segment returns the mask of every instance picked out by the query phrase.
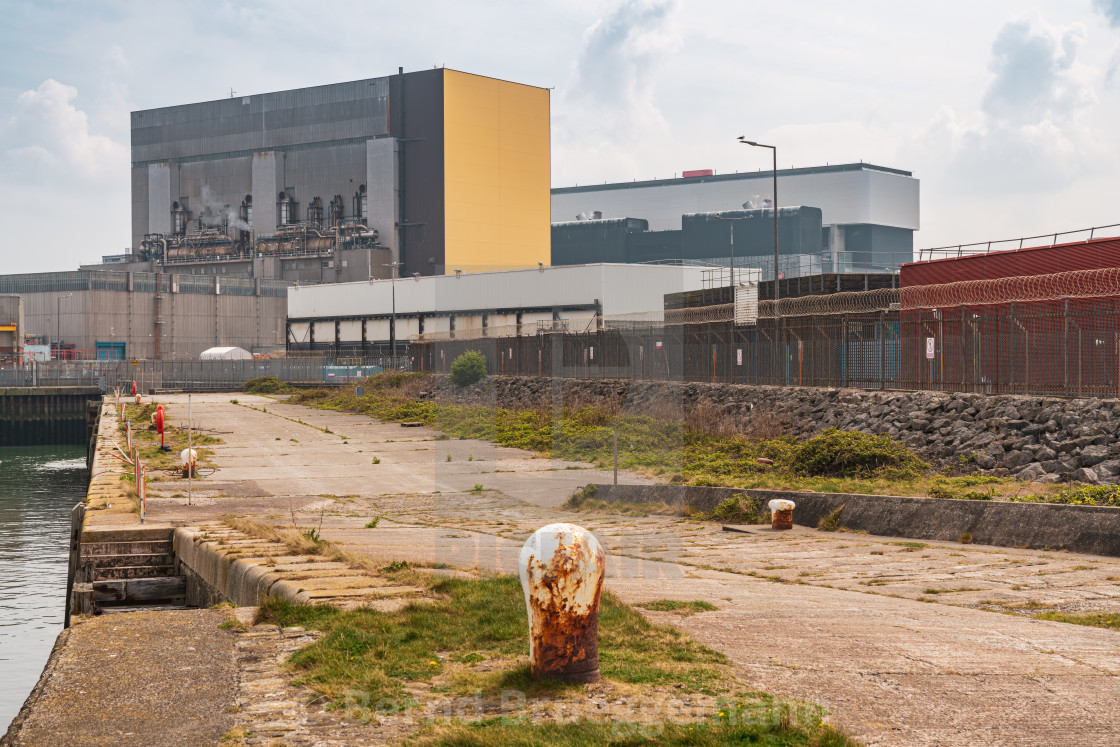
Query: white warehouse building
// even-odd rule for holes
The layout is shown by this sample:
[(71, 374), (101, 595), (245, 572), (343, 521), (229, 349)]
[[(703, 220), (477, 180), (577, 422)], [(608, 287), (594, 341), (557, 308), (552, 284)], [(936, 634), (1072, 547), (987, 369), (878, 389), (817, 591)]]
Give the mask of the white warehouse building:
[[(689, 215), (723, 213), (745, 218), (736, 211), (771, 207), (774, 194), (774, 172), (766, 167), (758, 171), (715, 174), (711, 169), (689, 172), (678, 178), (560, 187), (551, 189), (551, 214), (554, 227), (552, 252), (554, 265), (595, 261), (645, 262), (678, 259), (688, 262), (717, 261), (728, 256), (727, 225), (715, 232), (688, 222)], [(778, 204), (784, 210), (802, 205), (819, 211), (819, 237), (802, 237), (805, 246), (793, 247), (785, 228), (781, 229), (782, 252), (818, 254), (835, 272), (880, 265), (896, 266), (912, 260), (914, 233), (920, 229), (920, 182), (911, 172), (867, 163), (853, 163), (777, 170)], [(599, 247), (589, 238), (577, 238), (574, 244), (558, 241), (557, 228), (577, 226), (577, 221), (588, 221), (588, 225), (627, 219), (639, 222), (625, 239), (626, 250)], [(773, 232), (764, 220), (758, 220), (752, 233), (744, 223), (735, 231), (734, 254), (750, 266), (759, 266), (758, 256), (773, 256)]]
[[(695, 266), (594, 264), (417, 277), (337, 284), (289, 287), (287, 339), (288, 350), (383, 351), (395, 340), (403, 343), (413, 336), (445, 333), (448, 337), (508, 336), (534, 333), (540, 325), (576, 327), (594, 323), (594, 317), (663, 310), (666, 294), (703, 289), (706, 269)], [(740, 292), (753, 292), (755, 285), (749, 285)]]

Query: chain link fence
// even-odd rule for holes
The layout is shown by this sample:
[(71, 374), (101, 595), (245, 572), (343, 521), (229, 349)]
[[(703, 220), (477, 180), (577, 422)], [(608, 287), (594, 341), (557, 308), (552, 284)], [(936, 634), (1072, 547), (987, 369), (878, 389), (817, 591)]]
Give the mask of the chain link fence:
[(657, 323), (605, 324), (580, 331), (540, 330), (535, 334), (471, 339), (413, 340), (412, 353), (416, 370), (447, 373), (454, 358), (470, 349), (487, 357), (489, 370), (493, 374), (795, 386), (845, 387), (1081, 397), (1120, 397), (1120, 298), (1075, 298), (929, 309), (885, 309), (878, 311), (773, 317), (761, 312), (753, 324), (741, 324), (731, 320), (679, 324)]

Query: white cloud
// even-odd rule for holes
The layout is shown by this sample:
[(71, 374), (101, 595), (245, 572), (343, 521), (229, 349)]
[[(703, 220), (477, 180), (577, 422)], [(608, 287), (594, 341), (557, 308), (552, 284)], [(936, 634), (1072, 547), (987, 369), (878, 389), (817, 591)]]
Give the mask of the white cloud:
[(73, 105), (79, 91), (75, 88), (49, 78), (35, 89), (22, 92), (17, 98), (12, 115), (3, 130), (8, 166), (16, 166), (17, 174), (10, 173), (4, 178), (11, 181), (13, 176), (28, 179), (35, 178), (33, 168), (50, 168), (63, 169), (73, 176), (92, 181), (113, 178), (120, 173), (129, 156), (127, 146), (106, 136), (92, 132), (87, 114)]
[(1093, 0), (1093, 7), (1104, 15), (1109, 22), (1111, 26), (1120, 27), (1120, 0)]
[(572, 165), (616, 163), (631, 173), (644, 145), (667, 138), (668, 126), (656, 102), (656, 83), (663, 64), (682, 44), (672, 20), (676, 0), (626, 0), (610, 13), (592, 23), (585, 31), (571, 81), (560, 97), (557, 115), (554, 119), (559, 149), (564, 153), (565, 173)]
[(1080, 175), (1092, 170), (1100, 149), (1086, 121), (1098, 101), (1093, 85), (1098, 72), (1078, 63), (1078, 52), (1087, 39), (1084, 26), (1055, 27), (1040, 21), (1016, 20), (1003, 24), (993, 40), (990, 68), (993, 75), (974, 115), (962, 115), (944, 106), (917, 139), (922, 152), (945, 155), (936, 174), (957, 182), (961, 192), (1026, 192), (1061, 189), (1073, 183)]

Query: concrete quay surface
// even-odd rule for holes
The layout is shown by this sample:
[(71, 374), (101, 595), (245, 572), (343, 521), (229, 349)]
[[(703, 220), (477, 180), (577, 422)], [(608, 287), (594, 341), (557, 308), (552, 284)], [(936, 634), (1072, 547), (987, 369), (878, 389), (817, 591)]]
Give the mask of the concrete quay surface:
[[(380, 560), (406, 560), (512, 574), (522, 542), (539, 525), (568, 520), (593, 530), (608, 552), (608, 588), (629, 603), (655, 599), (708, 600), (720, 610), (688, 617), (646, 611), (652, 619), (677, 625), (701, 642), (728, 655), (746, 684), (778, 695), (813, 700), (830, 710), (832, 720), (869, 745), (1112, 745), (1120, 742), (1120, 632), (1032, 619), (1033, 610), (1050, 609), (1076, 613), (1120, 611), (1120, 561), (1101, 557), (817, 531), (730, 533), (713, 524), (672, 517), (635, 517), (566, 511), (559, 507), (579, 485), (611, 481), (607, 472), (472, 440), (440, 440), (435, 430), (380, 423), (359, 415), (317, 410), (250, 395), (193, 395), (194, 426), (225, 441), (212, 447), (219, 472), (194, 484), (191, 507), (186, 505), (186, 481), (172, 477), (151, 485), (150, 520), (195, 527), (233, 513), (280, 525), (321, 526), (323, 537), (344, 549)], [(185, 423), (186, 395), (163, 396), (173, 423)], [(351, 743), (394, 741), (391, 735), (362, 732)], [(620, 473), (620, 481), (639, 482), (645, 478)], [(285, 743), (313, 743), (289, 736)], [(364, 528), (376, 516), (377, 528)]]

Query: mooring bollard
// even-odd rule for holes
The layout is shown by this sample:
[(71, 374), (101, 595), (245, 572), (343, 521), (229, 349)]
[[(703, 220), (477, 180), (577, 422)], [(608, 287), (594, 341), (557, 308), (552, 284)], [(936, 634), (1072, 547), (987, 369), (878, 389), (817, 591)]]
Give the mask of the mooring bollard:
[(531, 673), (534, 678), (579, 682), (591, 682), (599, 680), (598, 647), (598, 613), (605, 566), (605, 554), (600, 544), (590, 532), (574, 524), (556, 523), (538, 529), (525, 543), (520, 553), (519, 568), (521, 582), (526, 598), (530, 632), (530, 657)]
[(775, 499), (768, 502), (768, 506), (772, 514), (772, 528), (778, 530), (785, 530), (792, 529), (793, 523), (793, 511), (796, 504), (792, 501), (781, 499)]
[(186, 478), (190, 478), (197, 475), (197, 469), (196, 465), (197, 459), (197, 452), (191, 448), (183, 449), (180, 455), (181, 462), (182, 476)]

